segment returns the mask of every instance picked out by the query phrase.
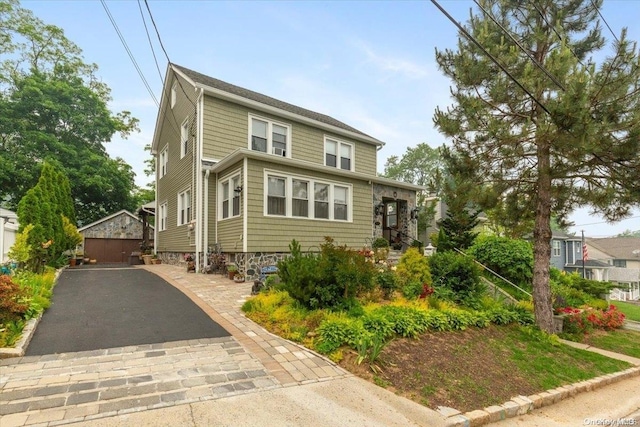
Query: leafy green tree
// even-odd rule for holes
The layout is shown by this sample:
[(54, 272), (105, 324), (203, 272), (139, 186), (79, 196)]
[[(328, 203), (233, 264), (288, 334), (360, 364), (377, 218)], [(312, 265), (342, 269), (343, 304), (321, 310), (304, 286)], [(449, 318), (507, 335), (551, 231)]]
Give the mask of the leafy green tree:
[(86, 223), (123, 208), (129, 208), (133, 205), (132, 194), (135, 187), (132, 170), (120, 159), (110, 159), (103, 146), (117, 133), (124, 137), (137, 128), (137, 120), (127, 112), (112, 114), (106, 107), (111, 98), (109, 88), (96, 77), (96, 64), (85, 64), (80, 48), (65, 37), (62, 29), (44, 23), (14, 0), (0, 0), (0, 51), (3, 55), (0, 65), (0, 199), (9, 207), (15, 207), (29, 189), (36, 184), (42, 162), (47, 159), (55, 161), (70, 179), (72, 195), (77, 205), (80, 223)]
[[(468, 161), (491, 188), (494, 199), (507, 204), (507, 212), (533, 222), (534, 258), (533, 296), (536, 322), (542, 330), (553, 331), (552, 303), (549, 282), (551, 216), (556, 215), (561, 225), (575, 208), (587, 205), (610, 220), (623, 219), (640, 200), (640, 65), (635, 43), (629, 42), (624, 29), (613, 45), (613, 53), (596, 65), (592, 57), (606, 45), (597, 13), (603, 0), (543, 0), (534, 2), (515, 2), (508, 0), (485, 0), (480, 2), (486, 11), (472, 14), (465, 28), (486, 51), (461, 36), (456, 50), (437, 50), (436, 58), (440, 68), (454, 83), (452, 94), (455, 104), (445, 110), (437, 109), (434, 116), (435, 125), (445, 135), (453, 139), (453, 147)], [(516, 79), (518, 84), (490, 59), (491, 55)], [(524, 48), (520, 50), (510, 35)]]

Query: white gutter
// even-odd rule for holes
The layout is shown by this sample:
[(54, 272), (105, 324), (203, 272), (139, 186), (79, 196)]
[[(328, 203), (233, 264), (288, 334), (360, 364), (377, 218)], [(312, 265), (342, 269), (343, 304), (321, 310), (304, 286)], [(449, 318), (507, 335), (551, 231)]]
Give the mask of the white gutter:
[[(203, 229), (204, 227), (204, 239), (203, 246), (208, 252), (208, 235), (209, 227), (208, 223), (209, 201), (209, 183), (210, 169), (206, 169), (204, 179), (204, 195), (203, 197), (204, 201), (203, 205), (204, 213), (204, 219), (203, 217), (204, 224)], [(207, 271), (209, 259), (205, 254), (204, 266), (204, 270)]]
[(248, 159), (246, 156), (243, 161), (243, 181), (241, 185), (243, 189), (242, 196), (243, 231), (243, 252), (246, 253), (248, 245), (248, 236), (247, 232), (248, 228), (248, 217), (247, 213), (248, 199), (248, 185), (247, 187), (248, 179)]
[[(203, 228), (202, 221), (202, 216), (207, 214), (203, 210), (203, 198), (202, 189), (203, 183), (202, 164), (201, 159), (203, 154), (202, 133), (203, 95), (203, 90), (201, 89), (197, 97), (197, 106), (196, 110), (197, 126), (196, 136), (193, 148), (196, 166), (195, 176), (196, 182), (196, 192), (195, 203), (197, 207), (195, 221), (195, 268), (195, 273), (200, 272), (200, 256), (203, 251), (202, 244)], [(197, 91), (198, 88), (193, 89)]]

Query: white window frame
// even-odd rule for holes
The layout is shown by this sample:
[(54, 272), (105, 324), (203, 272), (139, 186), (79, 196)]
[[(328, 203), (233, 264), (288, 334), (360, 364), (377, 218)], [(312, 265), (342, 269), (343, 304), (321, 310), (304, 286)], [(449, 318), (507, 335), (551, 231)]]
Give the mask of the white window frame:
[[(347, 142), (328, 136), (324, 136), (324, 144), (323, 159), (324, 165), (330, 167), (342, 170), (353, 171), (355, 170), (355, 144)], [(329, 143), (336, 143), (336, 165), (334, 166), (327, 164), (327, 147)], [(341, 153), (343, 147), (349, 147), (350, 153), (350, 169), (345, 169), (341, 167)]]
[(164, 231), (167, 229), (168, 209), (168, 205), (166, 201), (159, 206), (158, 218), (159, 217), (158, 231)]
[(175, 105), (177, 100), (177, 87), (178, 83), (176, 80), (171, 87), (170, 98), (170, 107), (173, 108), (174, 108)]
[[(278, 171), (268, 170), (264, 169), (264, 188), (263, 211), (264, 216), (278, 218), (287, 218), (320, 221), (328, 221), (344, 223), (349, 223), (353, 221), (353, 186), (349, 183), (325, 180), (312, 177), (286, 174)], [(285, 215), (276, 215), (268, 213), (268, 181), (269, 177), (275, 177), (285, 179), (285, 194), (286, 202)], [(308, 183), (307, 195), (308, 205), (308, 216), (294, 216), (292, 207), (293, 203), (293, 180), (304, 181)], [(315, 184), (323, 184), (328, 185), (328, 209), (329, 213), (328, 218), (315, 218)], [(334, 193), (336, 187), (345, 188), (347, 192), (347, 216), (346, 220), (335, 218), (335, 197)]]
[(189, 188), (179, 193), (177, 197), (177, 204), (178, 208), (177, 211), (177, 225), (180, 226), (184, 225), (189, 224), (191, 215), (192, 200), (191, 195), (191, 189)]
[(561, 242), (558, 240), (553, 240), (552, 243), (552, 256), (556, 257), (560, 257), (561, 255)]
[(168, 146), (167, 144), (161, 151), (159, 155), (159, 176), (160, 178), (166, 175), (167, 174), (168, 158)]
[[(249, 114), (248, 119), (249, 120), (248, 149), (253, 150), (252, 144), (253, 128), (253, 119), (267, 123), (267, 141), (266, 154), (278, 155), (279, 156), (289, 158), (291, 157), (292, 135), (292, 128), (290, 124), (283, 123), (259, 116), (251, 114)], [(273, 127), (274, 125), (286, 128), (287, 130), (287, 136), (285, 151), (284, 155), (274, 152), (279, 147), (273, 147)]]
[(181, 155), (181, 159), (186, 155), (188, 151), (189, 133), (189, 117), (187, 117), (181, 125), (180, 130), (180, 137)]
[[(241, 194), (237, 193), (234, 191), (237, 186), (241, 185), (240, 172), (237, 171), (233, 173), (221, 179), (220, 178), (218, 189), (219, 192), (218, 215), (219, 220), (225, 220), (238, 217), (240, 216), (242, 211)], [(228, 200), (226, 213), (224, 207), (224, 187), (228, 185)], [(238, 213), (234, 215), (234, 200), (238, 197)]]

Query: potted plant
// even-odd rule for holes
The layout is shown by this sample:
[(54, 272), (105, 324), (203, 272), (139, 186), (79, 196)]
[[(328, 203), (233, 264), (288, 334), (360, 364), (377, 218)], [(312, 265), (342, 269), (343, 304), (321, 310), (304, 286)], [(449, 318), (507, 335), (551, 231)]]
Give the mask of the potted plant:
[(152, 255), (152, 260), (153, 264), (161, 264), (162, 261), (158, 257), (157, 253)]
[(235, 276), (238, 271), (238, 269), (236, 265), (228, 265), (227, 268), (228, 278), (232, 280), (233, 280)]
[(389, 250), (389, 241), (382, 237), (378, 237), (372, 242), (372, 247), (375, 253), (375, 260), (377, 261), (384, 260), (388, 260)]
[(184, 258), (187, 263), (187, 272), (195, 272), (195, 262), (193, 256), (190, 254), (186, 254), (184, 257)]
[(244, 275), (240, 273), (235, 273), (234, 277), (233, 278), (234, 282), (239, 283), (245, 282), (244, 281)]

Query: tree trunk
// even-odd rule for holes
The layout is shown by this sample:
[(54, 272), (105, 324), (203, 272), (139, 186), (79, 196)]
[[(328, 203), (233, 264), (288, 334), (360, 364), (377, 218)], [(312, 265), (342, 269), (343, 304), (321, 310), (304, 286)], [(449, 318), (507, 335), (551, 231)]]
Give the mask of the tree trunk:
[(551, 187), (550, 164), (550, 145), (548, 141), (539, 141), (537, 149), (538, 165), (538, 185), (534, 231), (534, 256), (533, 289), (534, 310), (536, 322), (540, 329), (549, 333), (554, 333), (554, 328), (551, 293), (549, 281), (549, 274), (551, 250)]

